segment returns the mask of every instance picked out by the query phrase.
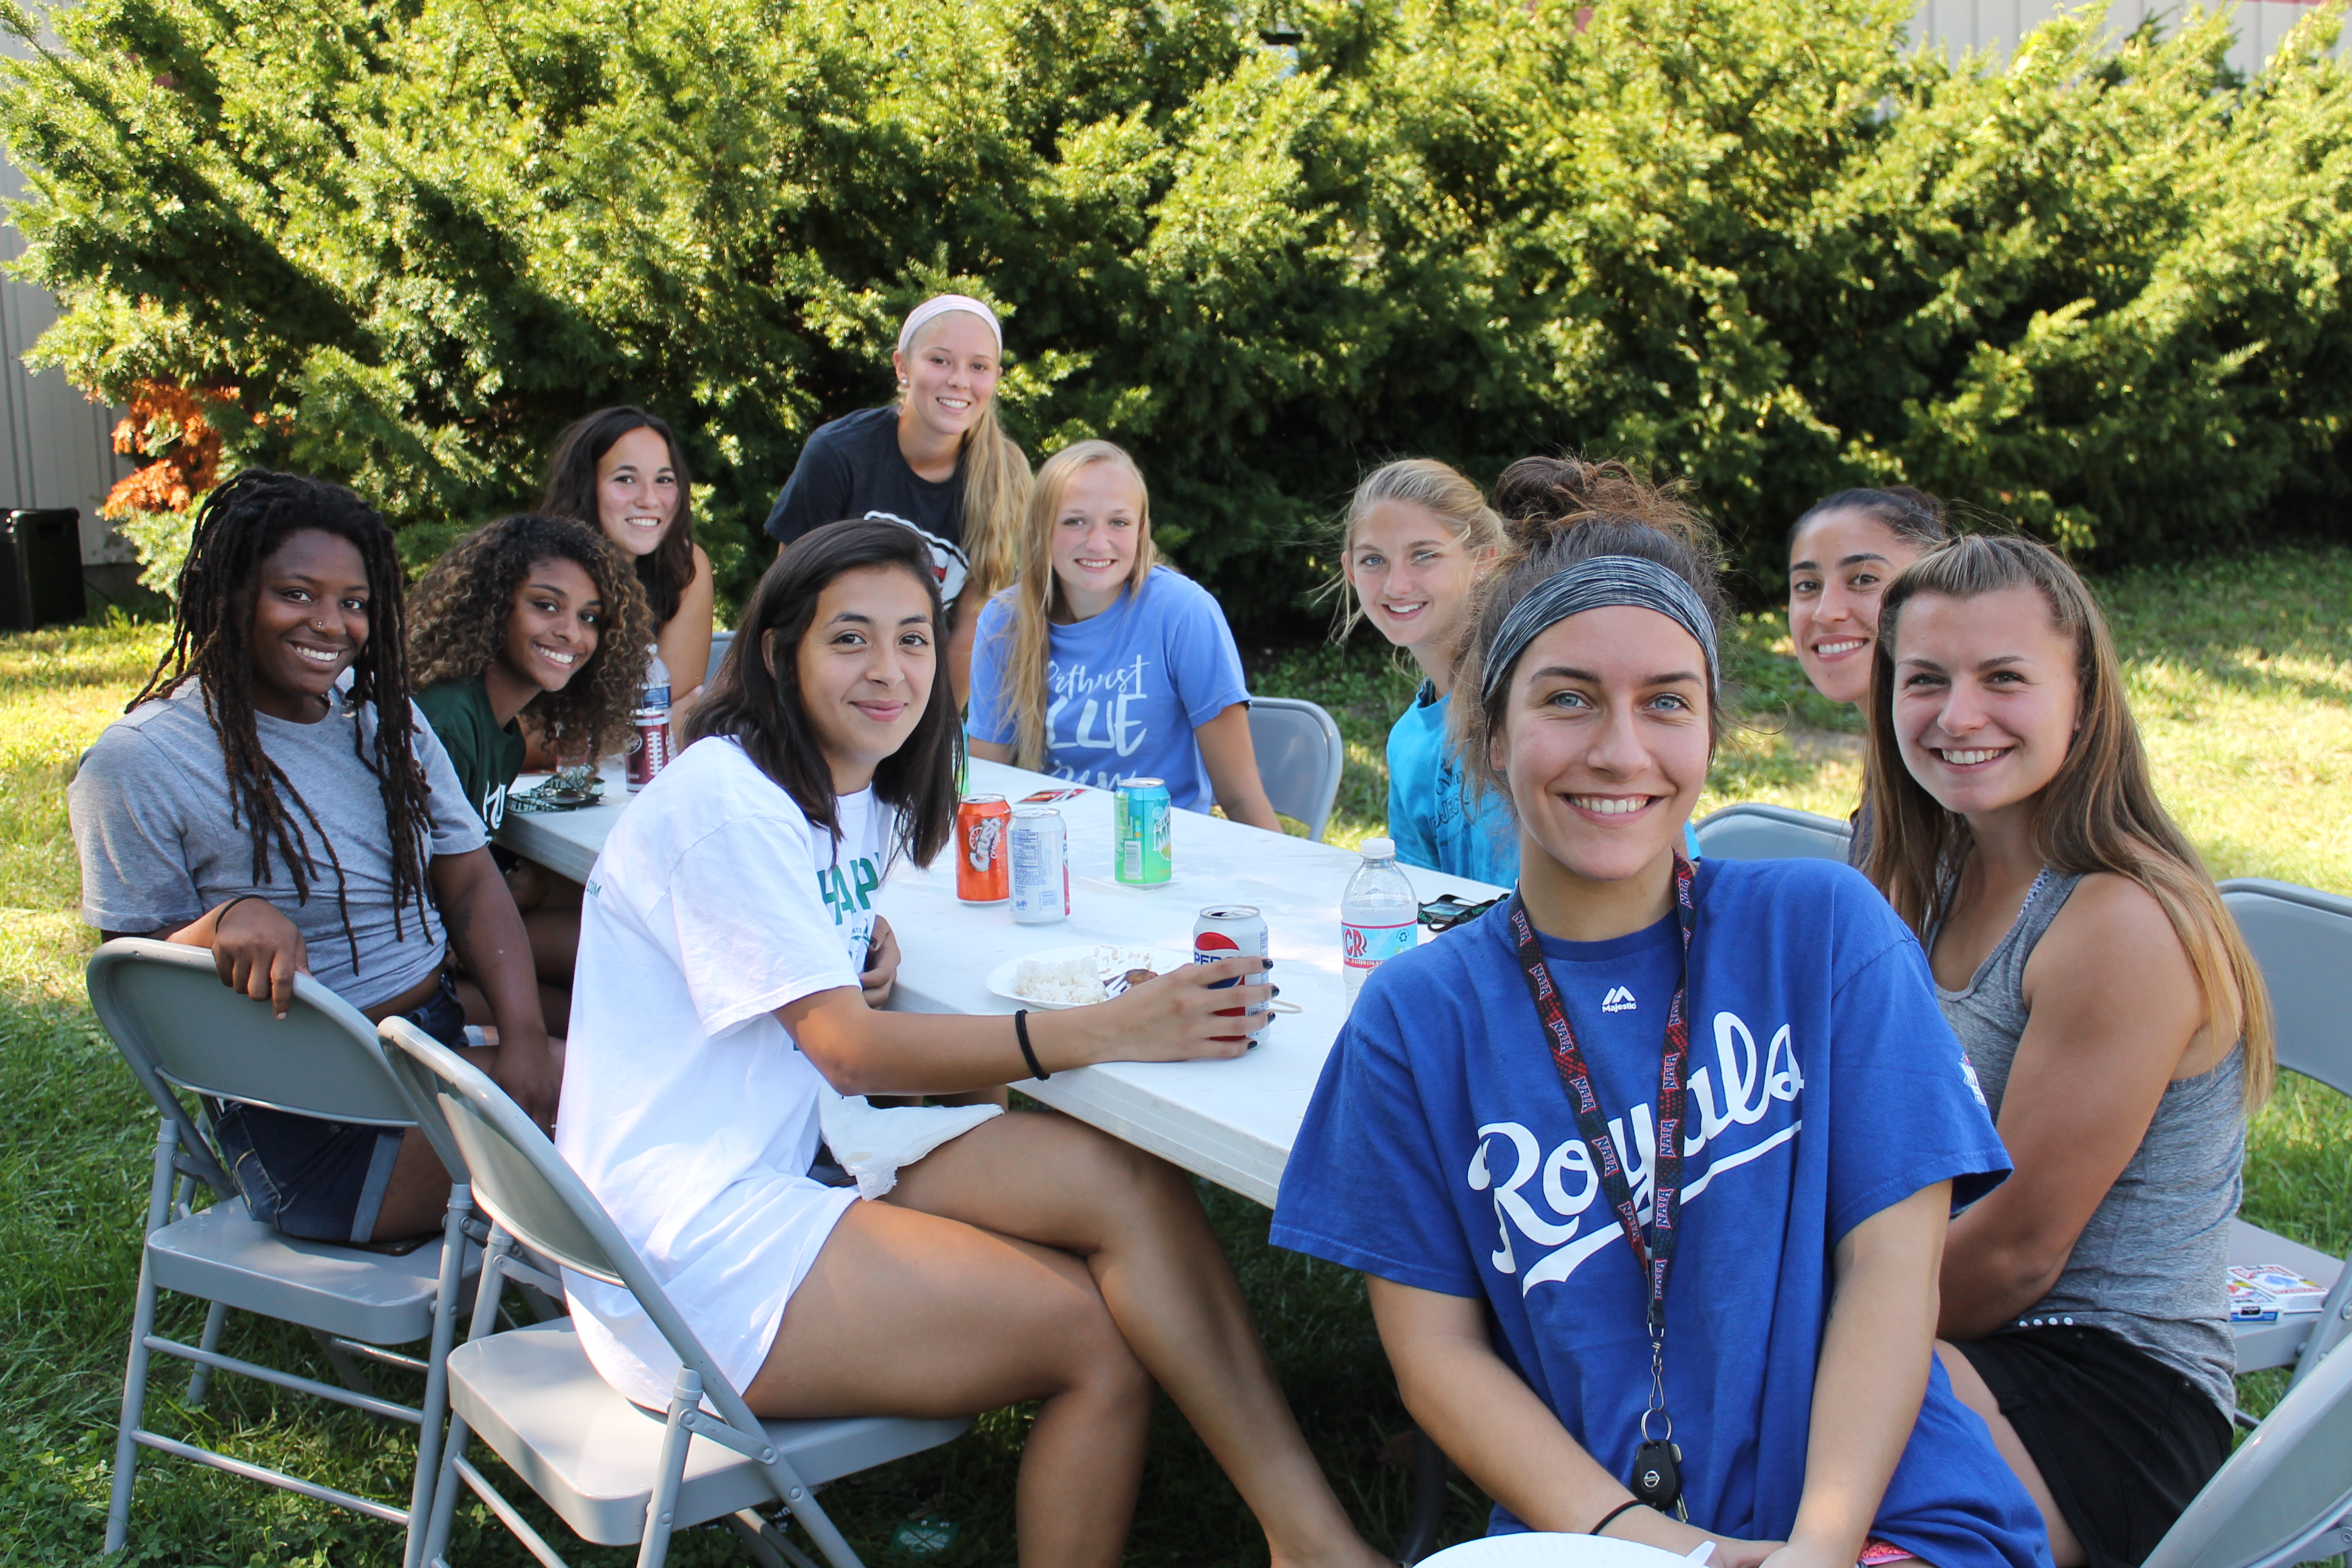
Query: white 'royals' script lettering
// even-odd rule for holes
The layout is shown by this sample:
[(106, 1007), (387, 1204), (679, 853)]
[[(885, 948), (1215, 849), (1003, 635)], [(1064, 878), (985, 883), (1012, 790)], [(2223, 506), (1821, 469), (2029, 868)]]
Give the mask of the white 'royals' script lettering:
[[(1601, 1182), (1586, 1142), (1574, 1131), (1546, 1156), (1533, 1132), (1516, 1121), (1483, 1125), (1466, 1175), (1471, 1191), (1492, 1193), (1500, 1244), (1489, 1259), (1500, 1274), (1520, 1274), (1523, 1295), (1538, 1285), (1566, 1280), (1586, 1258), (1623, 1237), (1615, 1215), (1599, 1198)], [(1690, 1073), (1689, 1100), (1697, 1125), (1685, 1131), (1682, 1154), (1686, 1163), (1735, 1130), (1762, 1121), (1773, 1100), (1795, 1103), (1804, 1085), (1788, 1025), (1781, 1026), (1763, 1049), (1739, 1016), (1727, 1011), (1713, 1017), (1715, 1061)], [(1629, 1143), (1624, 1118), (1612, 1118), (1609, 1126), (1644, 1224), (1652, 1217), (1655, 1139), (1654, 1108), (1645, 1100), (1631, 1108), (1633, 1137)], [(1719, 1153), (1683, 1186), (1684, 1203), (1698, 1198), (1717, 1175), (1755, 1161), (1791, 1140), (1802, 1124), (1796, 1120), (1743, 1148)], [(1512, 1166), (1498, 1183), (1488, 1161), (1497, 1141), (1507, 1145)], [(1522, 1270), (1513, 1232), (1536, 1248), (1548, 1249)]]

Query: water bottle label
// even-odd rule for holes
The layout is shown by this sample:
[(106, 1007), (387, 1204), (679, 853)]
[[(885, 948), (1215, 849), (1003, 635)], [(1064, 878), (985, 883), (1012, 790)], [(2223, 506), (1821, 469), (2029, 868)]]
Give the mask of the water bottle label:
[(1391, 927), (1342, 923), (1343, 963), (1348, 969), (1368, 971), (1413, 947), (1417, 933), (1417, 925), (1411, 921)]

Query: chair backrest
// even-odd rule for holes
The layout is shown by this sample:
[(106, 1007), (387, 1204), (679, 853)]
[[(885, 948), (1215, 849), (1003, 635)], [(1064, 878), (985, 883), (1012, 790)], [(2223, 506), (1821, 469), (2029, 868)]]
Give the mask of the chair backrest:
[(1251, 737), (1261, 779), (1274, 810), (1305, 824), (1313, 840), (1322, 841), (1344, 770), (1345, 752), (1340, 731), (1329, 714), (1318, 705), (1299, 699), (1252, 698), (1249, 710)]
[(2238, 879), (2220, 883), (2223, 899), (2263, 972), (2276, 1016), (2278, 1063), (2352, 1096), (2352, 900), (2297, 885), (2262, 879)]
[(2352, 1354), (2331, 1353), (2293, 1388), (2199, 1493), (2147, 1559), (2143, 1568), (2274, 1568), (2341, 1553), (2351, 1542), (2338, 1526), (2352, 1507)]
[[(159, 1110), (179, 1104), (169, 1087), (336, 1121), (402, 1128), (418, 1124), (412, 1105), (388, 1068), (373, 1026), (350, 1004), (308, 974), (298, 974), (287, 1018), (275, 1019), (268, 1006), (223, 984), (209, 950), (142, 938), (120, 938), (103, 944), (86, 971), (93, 1008)], [(436, 1148), (448, 1165), (457, 1151), (436, 1138)], [(184, 1112), (166, 1111), (181, 1122), (184, 1140), (190, 1131)]]
[(745, 1432), (758, 1433), (759, 1422), (709, 1355), (630, 1242), (541, 1131), (484, 1073), (403, 1018), (391, 1018), (379, 1025), (392, 1071), (421, 1122), (439, 1126), (459, 1150), (476, 1205), (523, 1246), (572, 1269), (627, 1289), (683, 1363), (699, 1373), (704, 1392), (722, 1415)]
[(713, 633), (704, 684), (715, 679), (729, 649), (734, 634), (726, 630), (718, 630)]
[(1762, 803), (1739, 803), (1722, 808), (1693, 826), (1703, 857), (1720, 859), (1818, 858), (1844, 861), (1851, 837), (1850, 826), (1843, 821), (1789, 807)]

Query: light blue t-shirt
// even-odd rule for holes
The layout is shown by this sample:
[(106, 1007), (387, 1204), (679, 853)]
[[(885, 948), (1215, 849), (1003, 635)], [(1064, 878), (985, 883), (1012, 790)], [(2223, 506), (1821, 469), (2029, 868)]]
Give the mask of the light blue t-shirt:
[[(1687, 1005), (1692, 1046), (1679, 1243), (1667, 1294), (1664, 1373), (1693, 1524), (1748, 1539), (1787, 1539), (1803, 1490), (1815, 1373), (1833, 1285), (1833, 1248), (1853, 1226), (1933, 1183), (1951, 1179), (1956, 1206), (1983, 1195), (2011, 1169), (1954, 1035), (1941, 1017), (1921, 948), (1874, 889), (1849, 868), (1815, 860), (1702, 864)], [(1284, 1175), (1271, 1236), (1276, 1242), (1401, 1284), (1487, 1303), (1496, 1352), (1612, 1475), (1628, 1476), (1651, 1384), (1645, 1283), (1607, 1200), (1534, 1014), (1502, 907), (1382, 964), (1367, 983), (1330, 1054)], [(1871, 1532), (1944, 1568), (2049, 1568), (2045, 1531), (2032, 1503), (1931, 1357), (1927, 1394)], [(1543, 943), (1640, 1205), (1650, 1203), (1662, 1032), (1680, 963), (1680, 931), (1673, 917), (1613, 942)], [(1526, 1528), (1498, 1507), (1492, 1531)]]
[[(1205, 811), (1214, 797), (1193, 731), (1248, 695), (1234, 639), (1216, 601), (1198, 584), (1164, 565), (1153, 568), (1139, 595), (1123, 594), (1111, 606), (1085, 621), (1050, 626), (1046, 773), (1078, 783), (1109, 789), (1134, 775), (1161, 778), (1176, 807)], [(1014, 616), (1009, 589), (984, 606), (977, 627), (972, 664), (968, 735), (974, 740), (1008, 746), (1017, 741), (1015, 705), (1005, 689)]]
[(1446, 731), (1451, 695), (1437, 696), (1432, 684), (1424, 681), (1412, 702), (1393, 724), (1385, 747), (1389, 774), (1388, 827), (1401, 862), (1503, 887), (1516, 886), (1519, 864), (1517, 828), (1507, 799), (1492, 791), (1474, 797), (1454, 760)]
[[(1447, 732), (1451, 694), (1437, 696), (1432, 684), (1424, 680), (1410, 707), (1395, 721), (1387, 742), (1389, 833), (1402, 862), (1506, 888), (1517, 885), (1520, 853), (1516, 822), (1508, 799), (1497, 791), (1474, 795), (1455, 761)], [(1694, 863), (1701, 858), (1698, 841), (1687, 822), (1685, 827), (1685, 853)]]

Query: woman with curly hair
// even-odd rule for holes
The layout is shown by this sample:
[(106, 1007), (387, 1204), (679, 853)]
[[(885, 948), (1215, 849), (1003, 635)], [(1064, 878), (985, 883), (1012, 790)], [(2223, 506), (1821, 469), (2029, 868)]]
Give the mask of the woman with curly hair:
[[(486, 830), (495, 832), (502, 820), (508, 791), (525, 763), (527, 744), (518, 720), (526, 708), (560, 756), (600, 756), (618, 748), (625, 736), (651, 629), (644, 595), (627, 562), (611, 543), (580, 522), (520, 513), (460, 539), (427, 574), (416, 591), (408, 641), (420, 706), (429, 720)], [(524, 861), (510, 868), (508, 884), (525, 917), (549, 1026), (560, 1033), (565, 1026), (578, 923), (578, 888)], [(469, 1015), (487, 1011), (469, 982), (460, 984)]]

